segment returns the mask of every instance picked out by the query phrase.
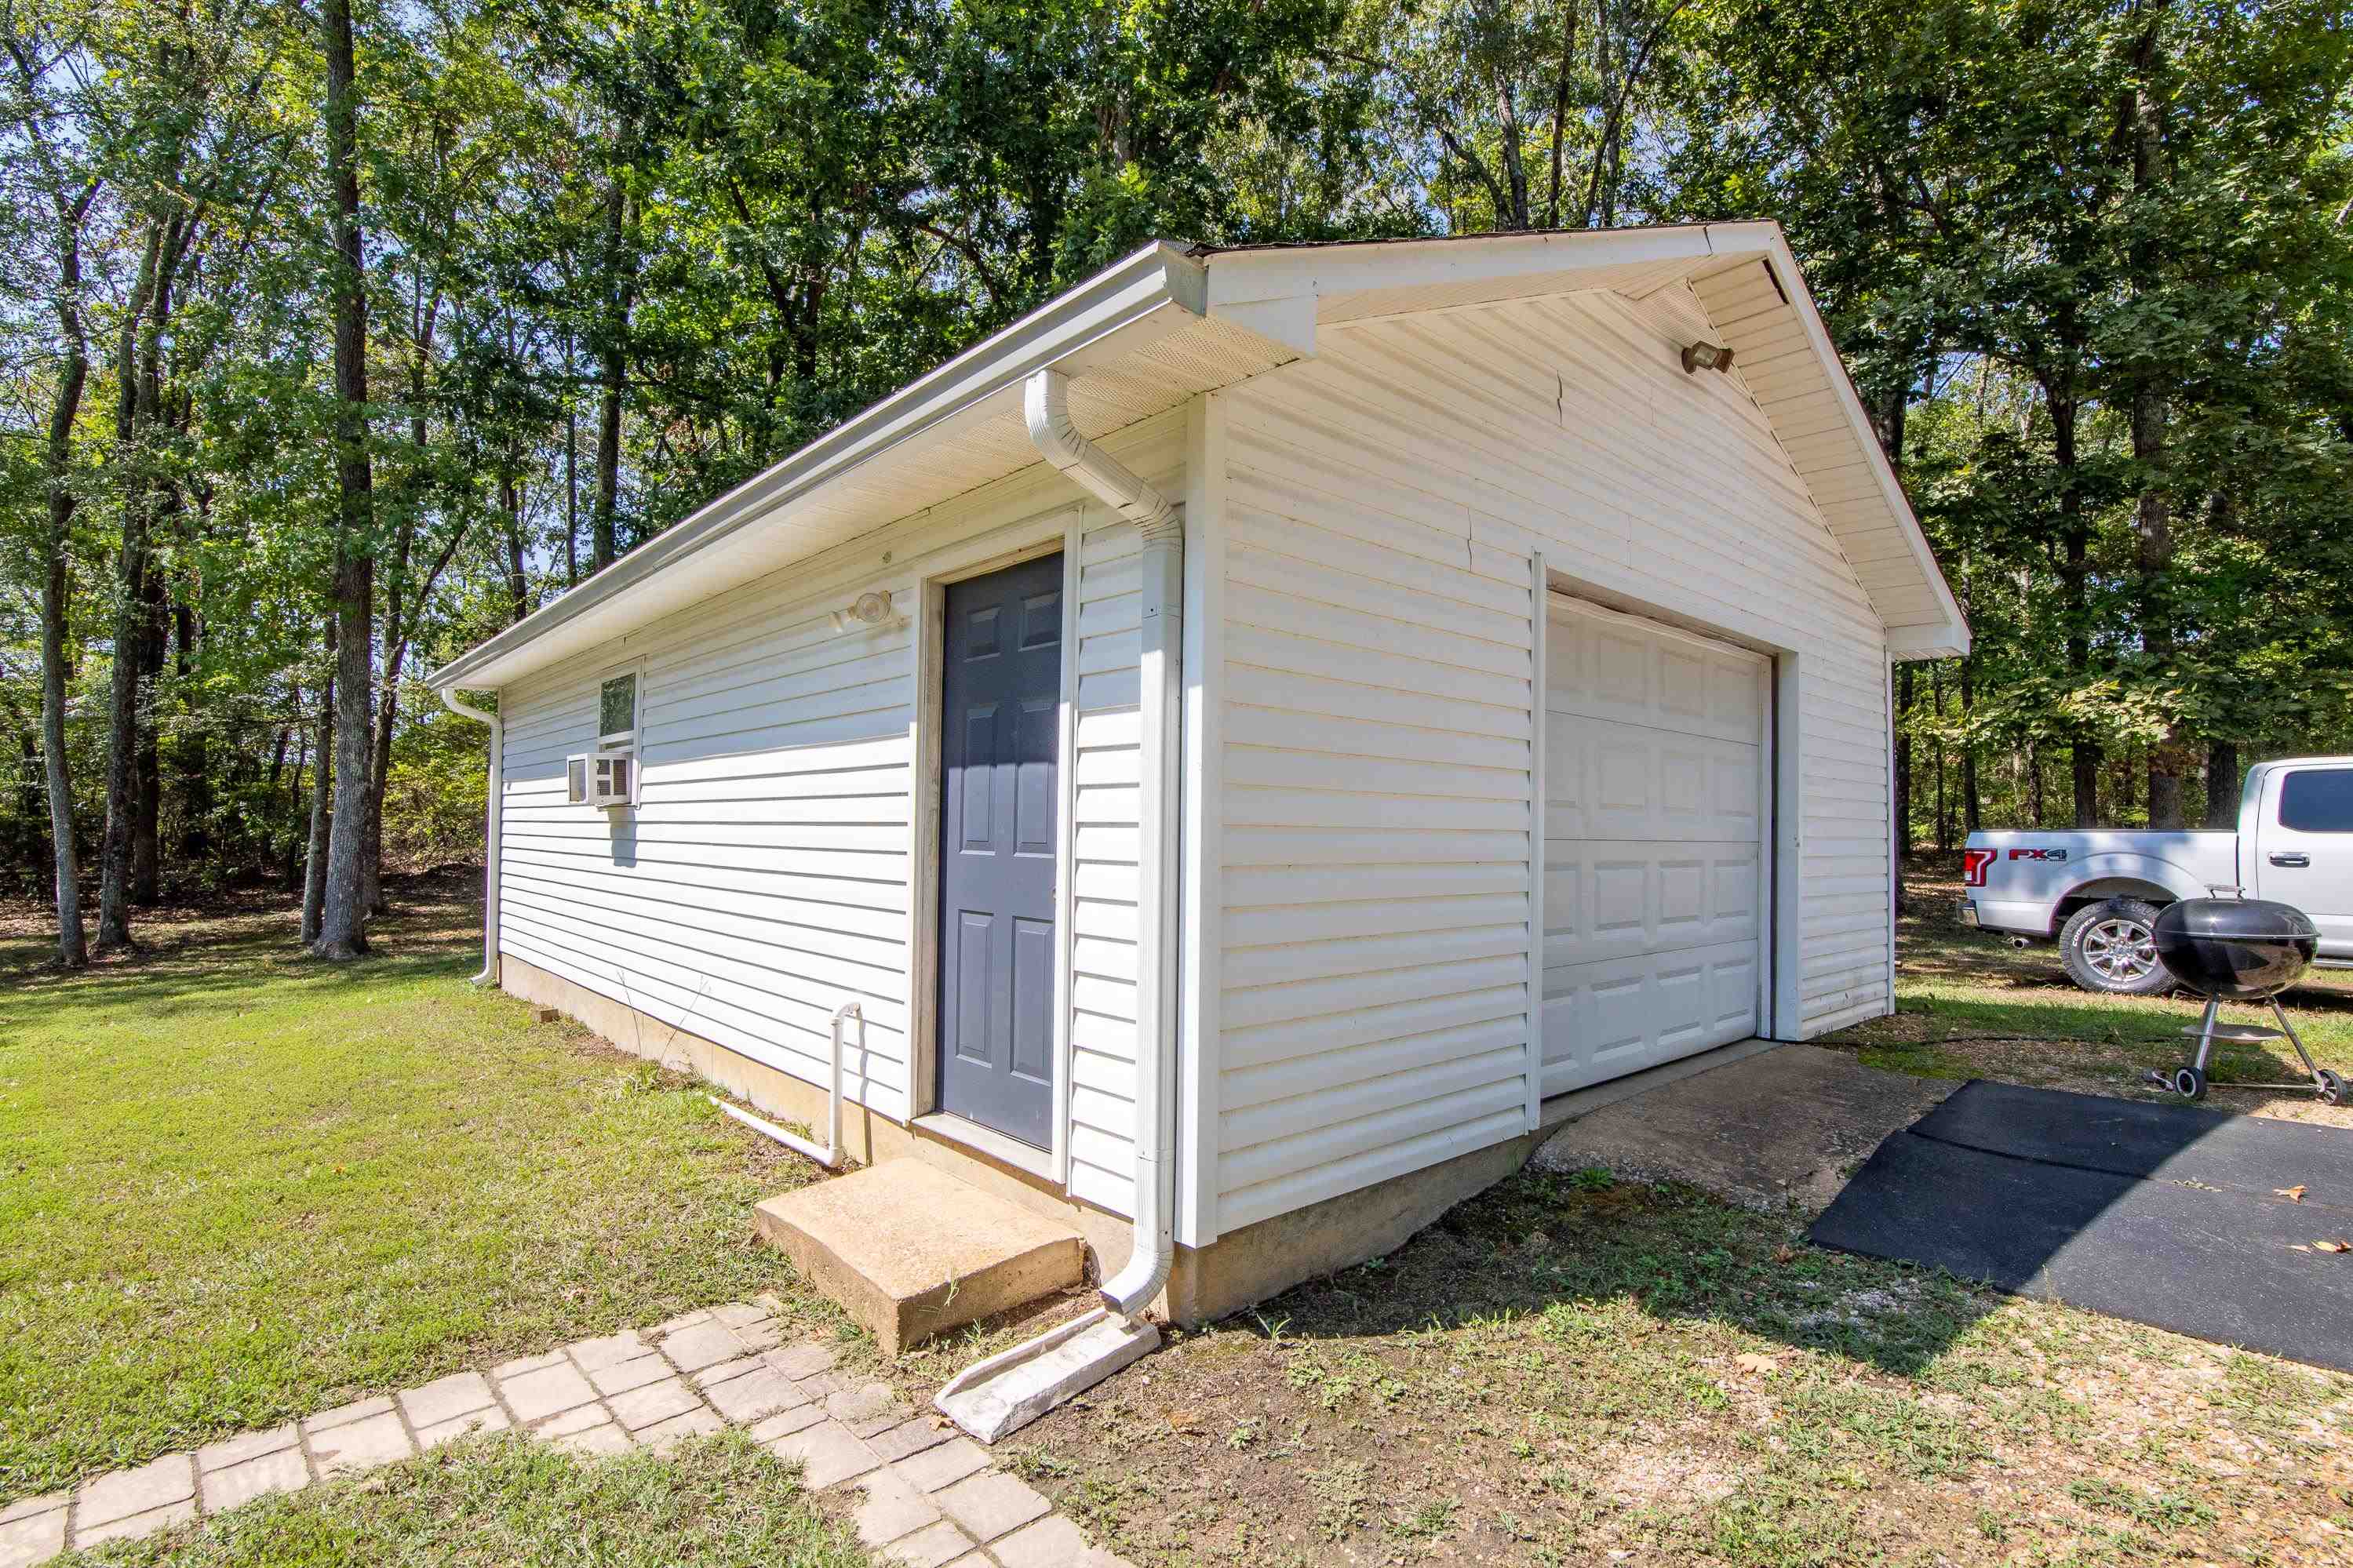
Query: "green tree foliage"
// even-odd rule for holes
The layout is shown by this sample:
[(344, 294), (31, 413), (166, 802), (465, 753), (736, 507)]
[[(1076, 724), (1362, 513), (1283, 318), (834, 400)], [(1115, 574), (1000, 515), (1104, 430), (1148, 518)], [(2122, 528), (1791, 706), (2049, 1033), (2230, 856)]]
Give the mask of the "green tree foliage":
[[(2265, 753), (2351, 748), (2353, 274), (2349, 30), (2327, 4), (2108, 0), (353, 0), (352, 207), (343, 212), (328, 110), (329, 5), (0, 0), (9, 53), (0, 102), (0, 879), (53, 898), (61, 835), (113, 941), (145, 900), (242, 879), (294, 883), (332, 825), (321, 770), (340, 562), (367, 564), (365, 614), (343, 610), (344, 816), (358, 819), (358, 900), (375, 901), (376, 868), (463, 852), (479, 735), (423, 700), (415, 672), (522, 616), (712, 498), (1150, 236), (1255, 242), (1774, 216), (1788, 225), (1864, 397), (1977, 627), (1971, 658), (1898, 674), (1915, 837), (1947, 844), (1974, 822), (2192, 820), (2228, 809), (2237, 766)], [(356, 236), (363, 334), (339, 403), (335, 341), (343, 234)]]

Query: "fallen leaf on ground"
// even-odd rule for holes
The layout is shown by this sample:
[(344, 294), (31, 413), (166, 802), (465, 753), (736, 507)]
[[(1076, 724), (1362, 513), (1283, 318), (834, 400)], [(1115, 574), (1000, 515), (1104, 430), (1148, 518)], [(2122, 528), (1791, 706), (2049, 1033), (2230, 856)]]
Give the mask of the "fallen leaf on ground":
[(1743, 1352), (1736, 1357), (1736, 1364), (1742, 1372), (1757, 1375), (1762, 1375), (1778, 1371), (1780, 1363), (1775, 1356), (1757, 1352)]
[(2353, 1242), (2341, 1238), (2316, 1241), (2314, 1245), (2316, 1249), (2325, 1252), (2340, 1254), (2353, 1251)]
[(2306, 1184), (2299, 1184), (2290, 1187), (2274, 1190), (2276, 1195), (2288, 1199), (2292, 1202), (2300, 1203), (2307, 1190)]

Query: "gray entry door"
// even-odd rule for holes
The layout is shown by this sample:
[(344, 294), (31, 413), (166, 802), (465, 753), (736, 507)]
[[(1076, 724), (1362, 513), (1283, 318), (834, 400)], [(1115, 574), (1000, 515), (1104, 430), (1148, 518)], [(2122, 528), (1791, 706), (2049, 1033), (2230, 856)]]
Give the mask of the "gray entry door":
[(943, 768), (938, 1020), (939, 1107), (1042, 1149), (1050, 1147), (1056, 956), (1055, 887), (1064, 558), (1059, 553), (951, 585), (946, 589), (941, 738)]

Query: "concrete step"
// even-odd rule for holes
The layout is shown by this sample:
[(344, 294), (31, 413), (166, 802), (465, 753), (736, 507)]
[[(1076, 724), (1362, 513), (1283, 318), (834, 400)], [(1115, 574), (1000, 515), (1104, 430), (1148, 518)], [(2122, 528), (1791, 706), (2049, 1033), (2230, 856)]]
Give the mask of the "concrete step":
[(755, 1230), (765, 1240), (783, 1250), (817, 1287), (874, 1333), (885, 1354), (893, 1355), (928, 1337), (1077, 1285), (1083, 1279), (1084, 1253), (1080, 1233), (958, 1180), (921, 1159), (901, 1158), (765, 1200), (755, 1207)]

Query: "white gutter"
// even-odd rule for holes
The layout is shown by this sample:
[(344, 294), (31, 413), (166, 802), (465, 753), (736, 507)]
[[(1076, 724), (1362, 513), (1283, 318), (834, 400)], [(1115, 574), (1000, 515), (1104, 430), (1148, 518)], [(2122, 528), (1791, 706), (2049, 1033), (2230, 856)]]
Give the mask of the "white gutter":
[(501, 881), (502, 721), (497, 714), (475, 707), (460, 700), (452, 689), (443, 688), (439, 695), (449, 710), (486, 725), (489, 730), (483, 969), (470, 980), (476, 985), (494, 984), (498, 978), (497, 931), (499, 919)]
[(1170, 1275), (1175, 1246), (1176, 1068), (1176, 896), (1181, 744), (1183, 528), (1171, 505), (1154, 487), (1082, 437), (1070, 420), (1066, 375), (1045, 368), (1028, 378), (1024, 406), (1031, 439), (1049, 462), (1137, 526), (1142, 541), (1139, 955), (1134, 1247), (1126, 1266), (1100, 1289), (1103, 1306), (1133, 1322), (1159, 1294)]
[(846, 1019), (855, 1016), (860, 1022), (863, 1051), (865, 1022), (860, 1003), (853, 1000), (839, 1006), (833, 1015), (831, 1028), (831, 1055), (827, 1141), (821, 1146), (783, 1127), (713, 1096), (705, 1096), (715, 1106), (735, 1121), (788, 1147), (828, 1169), (838, 1169), (843, 1159), (843, 1099), (842, 1090), (844, 1055), (843, 1026)]

